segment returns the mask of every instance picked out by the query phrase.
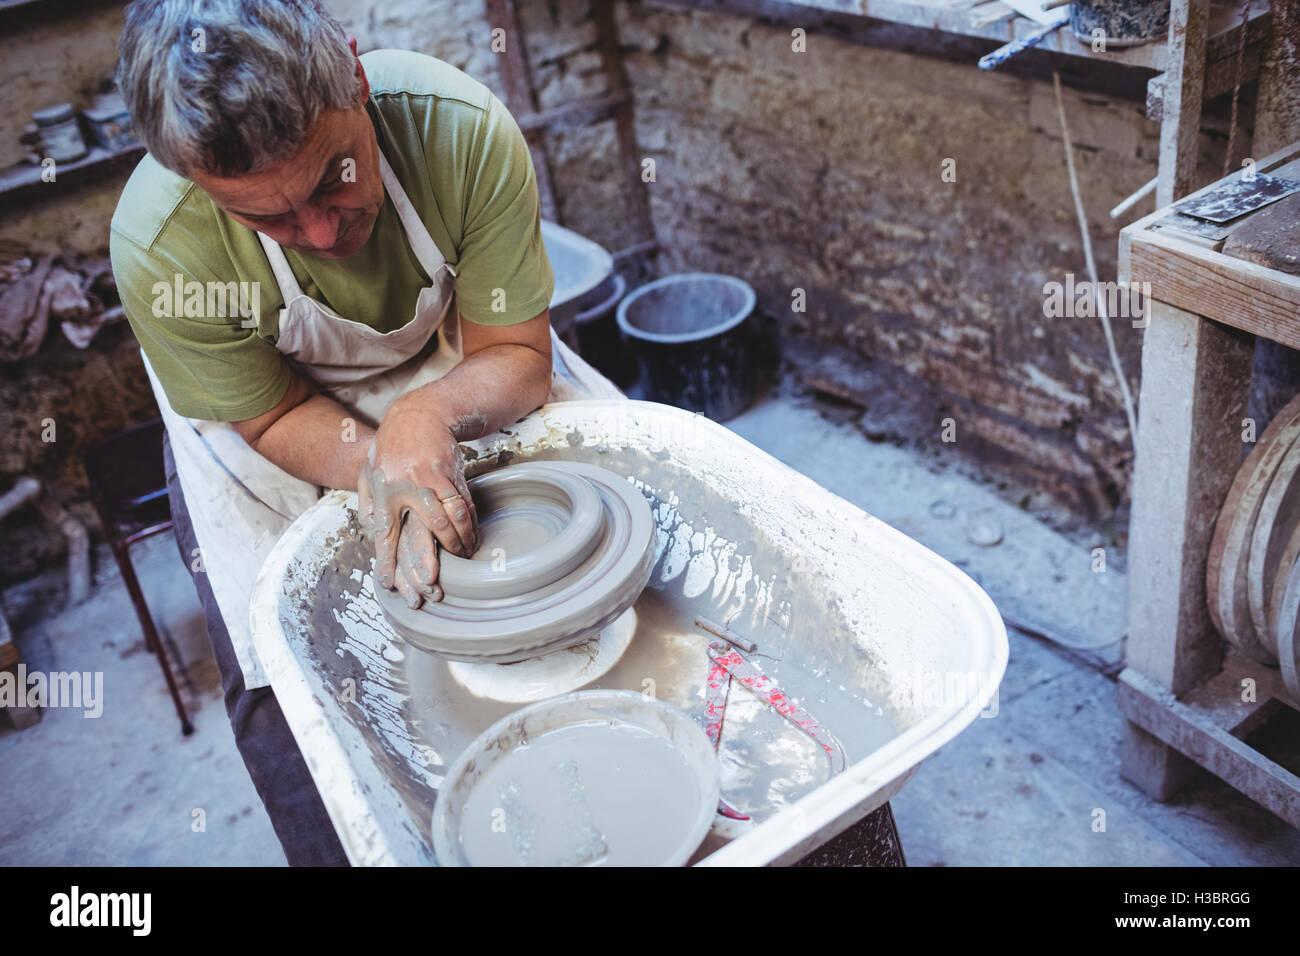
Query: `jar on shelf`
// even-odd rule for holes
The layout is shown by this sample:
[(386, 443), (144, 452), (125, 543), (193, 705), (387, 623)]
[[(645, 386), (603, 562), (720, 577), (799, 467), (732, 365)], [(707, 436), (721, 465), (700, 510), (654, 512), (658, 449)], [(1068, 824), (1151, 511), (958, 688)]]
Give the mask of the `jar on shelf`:
[(108, 150), (115, 152), (139, 144), (134, 135), (130, 116), (121, 94), (114, 89), (95, 95), (92, 107), (82, 112), (88, 123), (89, 134), (96, 144)]
[(49, 158), (59, 162), (70, 162), (84, 157), (89, 151), (79, 126), (75, 112), (71, 104), (65, 103), (32, 113), (32, 117), (38, 128), (40, 142), (39, 147), (43, 158)]

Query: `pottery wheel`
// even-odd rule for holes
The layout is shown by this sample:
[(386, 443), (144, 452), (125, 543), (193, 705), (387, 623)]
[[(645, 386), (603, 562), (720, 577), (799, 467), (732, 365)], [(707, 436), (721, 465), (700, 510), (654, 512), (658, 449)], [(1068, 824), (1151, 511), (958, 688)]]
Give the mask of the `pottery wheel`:
[(502, 664), (529, 659), (570, 647), (592, 638), (632, 605), (648, 582), (654, 556), (655, 526), (648, 502), (624, 477), (594, 465), (558, 461), (523, 463), (480, 475), (468, 482), (479, 515), (480, 547), (470, 560), (442, 553), (439, 580), (445, 597), (411, 610), (398, 593), (378, 588), (378, 602), (392, 627), (414, 647), (453, 661)]

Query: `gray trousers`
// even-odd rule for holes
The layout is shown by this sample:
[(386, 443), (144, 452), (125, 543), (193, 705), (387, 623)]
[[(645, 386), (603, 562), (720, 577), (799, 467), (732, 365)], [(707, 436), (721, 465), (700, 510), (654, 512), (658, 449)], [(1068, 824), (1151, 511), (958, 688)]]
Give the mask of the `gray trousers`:
[(197, 545), (169, 441), (164, 435), (164, 463), (175, 537), (185, 566), (191, 573), (204, 613), (208, 634), (221, 676), (225, 703), (237, 746), (291, 866), (348, 866), (348, 861), (302, 755), (270, 687), (248, 689), (206, 574), (193, 571), (191, 558)]

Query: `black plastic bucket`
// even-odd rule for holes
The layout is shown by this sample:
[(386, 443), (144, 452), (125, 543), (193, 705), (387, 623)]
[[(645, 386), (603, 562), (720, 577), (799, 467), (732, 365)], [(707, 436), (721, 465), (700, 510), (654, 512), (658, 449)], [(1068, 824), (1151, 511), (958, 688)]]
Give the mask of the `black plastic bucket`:
[(647, 399), (702, 413), (716, 421), (724, 421), (744, 411), (751, 399), (755, 382), (747, 320), (753, 312), (757, 298), (751, 286), (736, 277), (709, 273), (690, 273), (663, 277), (637, 288), (618, 305), (617, 324), (636, 353)]

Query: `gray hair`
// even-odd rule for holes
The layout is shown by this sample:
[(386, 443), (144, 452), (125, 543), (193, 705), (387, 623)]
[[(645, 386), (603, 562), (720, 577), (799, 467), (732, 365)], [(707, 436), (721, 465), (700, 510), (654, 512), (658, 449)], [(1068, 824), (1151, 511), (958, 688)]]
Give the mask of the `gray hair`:
[(135, 132), (158, 163), (184, 176), (192, 169), (224, 177), (258, 170), (299, 147), (322, 111), (353, 106), (361, 90), (345, 34), (339, 23), (326, 12), (318, 0), (137, 0), (129, 5), (120, 42), (117, 80), (133, 120)]

